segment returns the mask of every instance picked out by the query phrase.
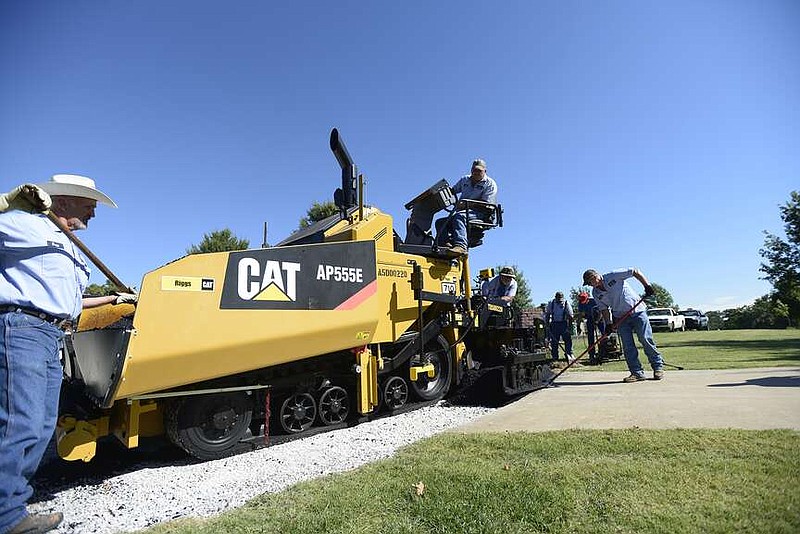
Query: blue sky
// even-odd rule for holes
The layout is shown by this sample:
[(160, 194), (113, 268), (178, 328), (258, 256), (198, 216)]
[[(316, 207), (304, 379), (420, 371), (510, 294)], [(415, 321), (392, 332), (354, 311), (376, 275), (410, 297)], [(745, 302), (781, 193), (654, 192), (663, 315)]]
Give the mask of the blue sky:
[(26, 181), (41, 182), (56, 173), (86, 174), (120, 205), (117, 210), (101, 207), (82, 239), (124, 281), (137, 287), (144, 273), (180, 256), (207, 232), (226, 227), (258, 247), (266, 220), (271, 243), (289, 235), (312, 202), (330, 200), (341, 173), (327, 145), (330, 128), (338, 127), (367, 182), (366, 201), (393, 216), (401, 235), (407, 213), (402, 205), (442, 177), (454, 182), (477, 156), (486, 160), (505, 210), (505, 228), (490, 232), (484, 245), (470, 252), (473, 269), (513, 262), (525, 272), (536, 304), (579, 285), (582, 270), (637, 266), (653, 281), (665, 286), (681, 306), (716, 310), (745, 304), (771, 290), (758, 271), (764, 229), (783, 235), (778, 208), (800, 184), (800, 3), (793, 1), (641, 1), (375, 2), (39, 1), (7, 0), (0, 5), (0, 183), (6, 189)]

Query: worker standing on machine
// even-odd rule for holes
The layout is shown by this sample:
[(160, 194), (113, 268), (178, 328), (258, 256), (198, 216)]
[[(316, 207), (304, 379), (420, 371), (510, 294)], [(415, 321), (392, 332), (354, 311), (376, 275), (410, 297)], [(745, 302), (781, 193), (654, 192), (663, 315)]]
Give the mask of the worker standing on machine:
[[(455, 213), (447, 219), (442, 218), (436, 221), (437, 234), (436, 241), (439, 247), (447, 248), (451, 252), (457, 254), (465, 254), (468, 248), (467, 229), (467, 221), (473, 219), (482, 219), (481, 214), (471, 210), (460, 210), (457, 204)], [(451, 189), (455, 194), (460, 194), (459, 200), (478, 200), (493, 204), (497, 203), (497, 186), (495, 180), (486, 174), (486, 162), (480, 158), (472, 161), (471, 174), (463, 176)]]
[(506, 266), (501, 269), (499, 275), (483, 283), (481, 287), (481, 294), (489, 298), (500, 299), (509, 307), (517, 292), (517, 285), (515, 273), (513, 268)]
[(545, 324), (549, 326), (550, 335), (551, 351), (553, 361), (558, 361), (558, 347), (561, 340), (563, 339), (565, 346), (565, 357), (568, 363), (574, 359), (572, 352), (572, 338), (570, 334), (570, 323), (574, 320), (573, 311), (569, 302), (565, 301), (563, 292), (559, 291), (555, 293), (555, 298), (548, 303), (545, 314)]
[(634, 330), (646, 354), (654, 373), (654, 380), (661, 380), (664, 376), (664, 361), (655, 344), (645, 305), (640, 297), (631, 287), (626, 279), (634, 277), (643, 285), (646, 297), (653, 295), (654, 291), (644, 274), (635, 268), (611, 271), (601, 276), (596, 270), (588, 269), (583, 274), (583, 284), (593, 286), (592, 294), (598, 304), (606, 324), (606, 335), (613, 331), (615, 320), (626, 317), (615, 327), (621, 340), (625, 357), (630, 373), (622, 382), (629, 383), (647, 380), (638, 355), (638, 350), (633, 338)]
[(581, 334), (581, 323), (584, 318), (586, 331), (590, 365), (595, 365), (599, 363), (597, 356), (596, 349), (594, 346), (596, 337), (596, 329), (597, 325), (595, 321), (595, 315), (598, 311), (596, 302), (587, 292), (583, 291), (578, 294), (578, 306), (577, 317), (578, 333)]
[(133, 295), (82, 298), (90, 273), (86, 261), (67, 236), (41, 212), (49, 209), (71, 230), (84, 229), (93, 216), (97, 201), (116, 207), (112, 200), (95, 188), (94, 180), (81, 176), (56, 174), (47, 184), (21, 186), (3, 196), (0, 202), (0, 297), (0, 379), (0, 532), (44, 532), (56, 528), (64, 518), (60, 512), (49, 514), (27, 514), (26, 503), (34, 491), (28, 482), (37, 469), (54, 431), (57, 416), (62, 376), (60, 346), (65, 330), (70, 328), (82, 309), (111, 303), (132, 302)]

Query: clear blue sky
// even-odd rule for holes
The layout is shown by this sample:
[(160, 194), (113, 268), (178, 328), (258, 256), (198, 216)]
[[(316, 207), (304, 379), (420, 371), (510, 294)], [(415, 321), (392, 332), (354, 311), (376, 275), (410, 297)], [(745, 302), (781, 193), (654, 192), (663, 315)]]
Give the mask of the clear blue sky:
[(486, 159), (505, 209), (505, 227), (489, 234), (484, 245), (470, 254), (473, 268), (513, 262), (525, 272), (536, 304), (579, 285), (582, 270), (636, 266), (670, 291), (680, 306), (719, 309), (742, 305), (770, 291), (758, 270), (764, 229), (783, 235), (778, 208), (800, 184), (800, 1), (632, 1), (377, 2), (39, 1), (7, 0), (0, 4), (0, 182), (5, 190), (25, 181), (44, 182), (54, 173), (87, 174), (120, 205), (118, 210), (102, 207), (81, 238), (124, 281), (137, 287), (144, 273), (181, 256), (207, 232), (226, 227), (258, 247), (267, 220), (273, 244), (291, 233), (312, 202), (330, 200), (341, 173), (327, 145), (330, 128), (338, 127), (367, 182), (367, 201), (393, 216), (402, 236), (406, 214), (403, 204), (442, 177), (454, 182), (477, 156)]

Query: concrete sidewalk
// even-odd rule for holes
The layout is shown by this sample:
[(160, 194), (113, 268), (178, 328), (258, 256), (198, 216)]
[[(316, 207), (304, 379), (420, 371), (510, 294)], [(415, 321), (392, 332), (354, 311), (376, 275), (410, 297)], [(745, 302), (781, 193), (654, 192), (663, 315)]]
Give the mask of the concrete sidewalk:
[(621, 383), (627, 372), (599, 372), (569, 371), (557, 379), (553, 387), (535, 392), (488, 415), (452, 430), (457, 432), (543, 431), (575, 428), (588, 429), (628, 428), (727, 428), (760, 429), (787, 428), (800, 430), (800, 367), (780, 367), (724, 370), (668, 371), (663, 381), (650, 380), (629, 384)]

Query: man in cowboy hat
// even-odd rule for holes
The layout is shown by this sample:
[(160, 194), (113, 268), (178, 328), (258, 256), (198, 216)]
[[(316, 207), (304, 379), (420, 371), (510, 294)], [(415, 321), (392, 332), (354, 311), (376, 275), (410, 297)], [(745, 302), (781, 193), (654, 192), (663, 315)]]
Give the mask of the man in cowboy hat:
[(513, 268), (507, 266), (500, 269), (500, 274), (485, 282), (481, 287), (481, 294), (490, 298), (497, 298), (504, 301), (506, 305), (510, 305), (516, 295), (517, 289), (517, 285), (515, 273)]
[[(497, 186), (495, 181), (486, 174), (486, 162), (480, 158), (472, 161), (471, 174), (463, 176), (452, 188), (453, 193), (460, 194), (459, 200), (478, 200), (493, 204), (497, 203)], [(446, 247), (455, 254), (466, 254), (468, 246), (467, 235), (467, 220), (481, 218), (480, 214), (471, 209), (466, 213), (462, 210), (458, 210), (452, 217), (436, 220), (437, 235), (436, 242), (441, 247)]]
[(70, 230), (85, 229), (93, 216), (98, 202), (117, 207), (110, 198), (95, 188), (95, 182), (86, 176), (54, 175), (50, 181), (36, 186), (21, 186), (5, 196), (0, 216), (0, 340), (0, 427), (0, 532), (45, 532), (57, 527), (63, 518), (62, 514), (27, 514), (26, 503), (32, 492), (29, 480), (37, 468), (55, 428), (62, 375), (60, 348), (65, 329), (70, 328), (82, 309), (112, 303), (131, 302), (136, 298), (132, 295), (82, 298), (90, 272), (86, 261), (68, 237), (42, 212), (52, 198), (51, 210)]

